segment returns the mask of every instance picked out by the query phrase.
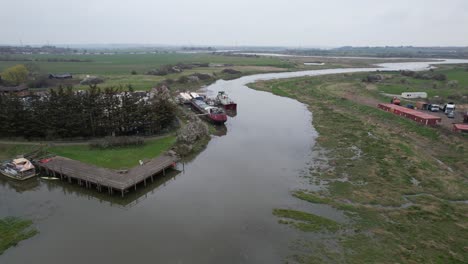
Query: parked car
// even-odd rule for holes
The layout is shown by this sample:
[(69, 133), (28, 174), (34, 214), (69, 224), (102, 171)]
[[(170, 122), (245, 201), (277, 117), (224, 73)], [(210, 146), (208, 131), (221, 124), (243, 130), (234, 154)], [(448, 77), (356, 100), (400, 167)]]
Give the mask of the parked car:
[(447, 113), (447, 117), (450, 118), (454, 118), (455, 116), (455, 111), (451, 111)]
[(429, 110), (432, 112), (438, 112), (440, 108), (439, 105), (435, 104), (431, 104)]

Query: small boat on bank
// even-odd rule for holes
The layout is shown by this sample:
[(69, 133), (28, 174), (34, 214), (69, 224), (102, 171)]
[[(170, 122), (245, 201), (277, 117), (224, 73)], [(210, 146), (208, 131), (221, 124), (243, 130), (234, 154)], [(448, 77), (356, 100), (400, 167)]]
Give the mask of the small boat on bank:
[(179, 93), (179, 94), (176, 98), (179, 103), (182, 104), (190, 104), (190, 102), (193, 98), (192, 97), (189, 93)]
[(3, 162), (0, 166), (0, 173), (5, 176), (18, 180), (25, 180), (33, 177), (36, 176), (36, 171), (34, 165), (28, 160), (24, 158), (19, 158), (11, 161)]
[(227, 110), (231, 110), (236, 111), (237, 109), (237, 104), (231, 99), (229, 97), (224, 91), (219, 91), (217, 96), (215, 100)]
[(194, 92), (191, 92), (189, 93), (192, 98), (198, 100), (204, 100), (204, 98), (200, 95), (199, 94)]
[(227, 116), (224, 110), (218, 107), (207, 105), (203, 100), (195, 99), (191, 99), (191, 104), (194, 110), (202, 114), (203, 115), (212, 122), (216, 124), (222, 124), (226, 122), (227, 120)]

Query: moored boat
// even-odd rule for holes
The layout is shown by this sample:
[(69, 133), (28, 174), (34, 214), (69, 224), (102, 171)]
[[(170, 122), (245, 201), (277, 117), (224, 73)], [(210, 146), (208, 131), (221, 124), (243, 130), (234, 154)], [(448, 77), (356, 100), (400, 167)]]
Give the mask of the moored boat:
[(188, 93), (180, 93), (176, 98), (179, 103), (182, 104), (186, 104), (190, 103), (190, 102), (192, 98), (190, 94)]
[(237, 104), (231, 99), (229, 97), (224, 91), (219, 91), (217, 96), (216, 99), (219, 103), (221, 105), (227, 110), (232, 110), (236, 111), (237, 109)]
[(28, 160), (24, 158), (20, 158), (16, 159), (13, 159), (15, 160), (5, 162), (0, 165), (0, 173), (4, 175), (5, 176), (18, 180), (25, 180), (33, 177), (36, 176), (36, 171), (34, 165)]
[(226, 122), (227, 120), (227, 116), (224, 110), (218, 107), (211, 106), (207, 104), (202, 100), (195, 99), (191, 99), (191, 103), (194, 109), (199, 112), (205, 116), (211, 121), (214, 123), (218, 124), (222, 124)]
[(200, 95), (199, 94), (194, 92), (191, 92), (189, 93), (192, 98), (198, 100), (203, 100), (204, 98)]

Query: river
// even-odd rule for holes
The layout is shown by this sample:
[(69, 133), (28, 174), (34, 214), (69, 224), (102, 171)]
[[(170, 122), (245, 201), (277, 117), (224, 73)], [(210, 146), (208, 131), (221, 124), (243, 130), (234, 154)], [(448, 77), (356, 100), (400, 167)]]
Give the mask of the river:
[[(58, 181), (45, 181), (37, 178), (20, 184), (0, 177), (0, 217), (19, 216), (32, 219), (40, 234), (22, 242), (16, 247), (8, 249), (0, 258), (0, 263), (10, 264), (35, 263), (59, 264), (108, 263), (279, 263), (291, 253), (290, 243), (307, 235), (284, 225), (280, 225), (272, 214), (273, 208), (290, 208), (307, 210), (319, 215), (341, 221), (346, 221), (342, 213), (324, 205), (313, 205), (291, 197), (290, 191), (307, 186), (308, 182), (304, 177), (313, 158), (312, 150), (317, 134), (311, 123), (312, 117), (306, 106), (294, 100), (247, 88), (245, 84), (258, 80), (339, 73), (374, 71), (378, 68), (337, 69), (276, 73), (248, 76), (228, 81), (221, 80), (206, 88), (212, 94), (224, 89), (238, 104), (238, 113), (226, 123), (228, 134), (212, 138), (206, 149), (185, 165), (184, 170), (167, 175), (145, 189), (132, 193), (125, 198), (113, 197)], [(417, 70), (427, 69), (428, 63), (383, 63), (384, 70), (408, 69)], [(430, 64), (451, 63), (468, 63), (461, 60), (449, 60)]]

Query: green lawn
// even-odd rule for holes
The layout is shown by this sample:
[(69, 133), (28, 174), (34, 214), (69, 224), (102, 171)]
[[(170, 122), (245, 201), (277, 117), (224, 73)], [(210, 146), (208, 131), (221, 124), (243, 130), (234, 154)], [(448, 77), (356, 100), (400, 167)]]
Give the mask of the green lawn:
[(153, 158), (159, 155), (173, 146), (176, 140), (176, 136), (169, 136), (159, 139), (151, 140), (146, 142), (145, 145), (141, 146), (128, 147), (102, 150), (98, 149), (91, 149), (88, 145), (70, 146), (62, 146), (52, 147), (48, 149), (51, 153), (98, 166), (114, 169), (129, 168), (136, 166), (140, 160)]
[(16, 156), (31, 152), (39, 148), (39, 146), (22, 144), (0, 144), (0, 160), (5, 160), (15, 158)]
[[(440, 70), (436, 70), (436, 72), (445, 74), (447, 77), (447, 81), (425, 80), (402, 76), (397, 75), (390, 79), (386, 79), (377, 85), (379, 91), (390, 94), (400, 94), (404, 92), (427, 92), (429, 99), (431, 99), (437, 96), (444, 100), (451, 100), (460, 103), (465, 103), (461, 101), (461, 97), (468, 95), (468, 72), (462, 66), (446, 66)], [(451, 87), (447, 84), (451, 81), (457, 81), (458, 85)]]
[(454, 69), (445, 70), (439, 71), (442, 73), (446, 74), (449, 80), (457, 80), (461, 86), (468, 87), (468, 72), (466, 69), (468, 68), (458, 67)]

